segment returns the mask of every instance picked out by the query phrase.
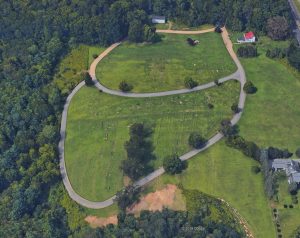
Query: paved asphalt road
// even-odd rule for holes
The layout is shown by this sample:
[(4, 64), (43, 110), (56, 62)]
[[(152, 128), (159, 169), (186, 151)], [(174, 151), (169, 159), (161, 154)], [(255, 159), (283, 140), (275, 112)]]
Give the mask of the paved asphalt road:
[[(79, 204), (85, 207), (96, 209), (104, 208), (113, 204), (115, 196), (110, 198), (105, 201), (95, 202), (90, 201), (82, 197), (75, 192), (69, 180), (67, 173), (64, 156), (64, 145), (66, 134), (66, 130), (67, 114), (70, 103), (73, 97), (85, 84), (84, 81), (75, 87), (71, 94), (67, 98), (62, 115), (60, 134), (61, 134), (61, 138), (59, 144), (60, 170), (64, 185), (70, 197)], [(126, 93), (115, 90), (108, 89), (96, 80), (96, 68), (98, 63), (115, 48), (121, 44), (121, 42), (112, 45), (108, 48), (96, 58), (90, 67), (89, 73), (94, 81), (96, 87), (106, 93), (124, 97), (134, 97), (138, 98), (145, 97), (158, 97), (179, 94), (188, 93), (196, 91), (204, 90), (208, 88), (216, 86), (214, 82), (201, 85), (193, 89), (185, 89), (153, 93)], [(243, 109), (239, 113), (235, 114), (231, 120), (232, 125), (236, 124), (240, 119), (244, 107), (246, 96), (243, 90), (243, 87), (246, 81), (246, 76), (243, 67), (240, 62), (233, 49), (232, 44), (227, 31), (226, 28), (223, 28), (222, 38), (227, 49), (238, 69), (235, 73), (229, 76), (219, 79), (220, 82), (224, 82), (234, 79), (240, 81), (240, 87), (239, 108)], [(193, 150), (185, 154), (180, 157), (181, 160), (187, 160), (199, 153), (205, 150), (223, 138), (222, 133), (217, 133), (216, 135), (209, 139), (205, 147), (198, 150)], [(142, 186), (163, 174), (166, 171), (161, 167), (133, 184), (137, 186)], [(209, 30), (195, 31), (184, 31), (162, 30), (157, 31), (161, 33), (186, 34), (199, 34), (213, 31), (215, 29), (207, 29)]]

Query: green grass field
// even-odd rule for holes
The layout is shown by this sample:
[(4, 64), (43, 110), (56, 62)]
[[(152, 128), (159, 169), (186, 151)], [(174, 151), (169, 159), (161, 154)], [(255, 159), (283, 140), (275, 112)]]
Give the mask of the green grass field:
[[(291, 236), (296, 229), (300, 226), (300, 207), (299, 203), (295, 205), (292, 201), (292, 198), (288, 191), (288, 185), (287, 178), (284, 178), (279, 180), (278, 198), (278, 202), (274, 204), (276, 205), (274, 206), (278, 209), (279, 215), (280, 225), (281, 223), (282, 234), (284, 234), (284, 237), (291, 237)], [(285, 204), (289, 206), (289, 205), (293, 205), (293, 208), (284, 208)], [(299, 192), (297, 196), (299, 201), (300, 198), (299, 194)]]
[[(149, 99), (138, 99), (118, 97), (100, 93), (97, 89), (85, 87), (80, 90), (72, 100), (68, 113), (67, 134), (65, 145), (65, 157), (68, 174), (73, 187), (80, 195), (91, 200), (104, 200), (115, 194), (123, 185), (123, 177), (119, 168), (121, 160), (125, 158), (126, 154), (123, 147), (124, 143), (129, 137), (129, 126), (135, 122), (144, 122), (154, 127), (153, 142), (158, 159), (154, 163), (155, 167), (161, 166), (163, 157), (173, 153), (182, 154), (190, 150), (187, 141), (189, 134), (193, 131), (198, 131), (208, 139), (217, 132), (221, 119), (232, 117), (230, 107), (238, 99), (239, 86), (238, 82), (230, 81), (221, 86), (194, 93)], [(208, 109), (208, 103), (214, 104), (214, 109)]]
[[(216, 33), (206, 33), (206, 34), (190, 36), (186, 35), (165, 34), (162, 42), (154, 44), (134, 44), (126, 42), (115, 49), (99, 64), (96, 70), (97, 77), (106, 87), (114, 89), (118, 89), (119, 83), (124, 80), (133, 85), (133, 92), (150, 92), (171, 90), (184, 88), (184, 80), (187, 76), (191, 77), (200, 84), (206, 83), (227, 75), (233, 73), (236, 69), (235, 65), (228, 54), (220, 35)], [(187, 36), (200, 41), (199, 45), (193, 47), (188, 45), (186, 41)]]
[(170, 183), (177, 184), (181, 183), (185, 189), (196, 189), (219, 198), (223, 198), (241, 214), (248, 222), (256, 238), (275, 238), (275, 233), (274, 226), (272, 222), (271, 211), (269, 207), (268, 202), (264, 194), (262, 177), (261, 174), (255, 175), (251, 172), (251, 167), (258, 164), (251, 159), (246, 157), (241, 153), (226, 146), (223, 140), (212, 147), (189, 161), (187, 170), (180, 175), (174, 176), (164, 175), (154, 181), (151, 185), (154, 189), (159, 188), (165, 184)]
[[(271, 146), (277, 146), (281, 148), (287, 148), (294, 152), (300, 145), (300, 125), (296, 122), (300, 121), (300, 100), (298, 100), (300, 89), (300, 75), (289, 67), (285, 61), (277, 61), (269, 59), (264, 56), (266, 49), (272, 47), (287, 47), (289, 42), (272, 42), (266, 38), (262, 38), (258, 44), (260, 56), (257, 58), (241, 60), (245, 68), (248, 80), (251, 80), (258, 88), (258, 92), (254, 95), (248, 95), (245, 108), (244, 113), (239, 123), (240, 133), (245, 139), (254, 141), (263, 147)], [(190, 161), (188, 170), (178, 177), (164, 176), (155, 181), (154, 188), (158, 187), (166, 183), (182, 183), (184, 187), (190, 189), (194, 188), (212, 195), (223, 198), (236, 208), (248, 222), (256, 237), (275, 237), (275, 230), (272, 220), (271, 212), (268, 201), (264, 194), (261, 175), (255, 175), (250, 172), (251, 167), (255, 162), (236, 151), (226, 147), (223, 141)], [(299, 212), (297, 208), (292, 209), (280, 209), (280, 216), (284, 237), (288, 237), (299, 225)]]

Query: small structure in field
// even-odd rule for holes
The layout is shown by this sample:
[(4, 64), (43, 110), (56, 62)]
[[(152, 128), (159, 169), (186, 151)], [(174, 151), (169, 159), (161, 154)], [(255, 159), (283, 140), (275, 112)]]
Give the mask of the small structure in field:
[(194, 40), (190, 38), (187, 38), (187, 43), (192, 46), (194, 46), (198, 44), (199, 44), (199, 40)]
[(152, 16), (152, 23), (157, 24), (165, 24), (166, 22), (166, 17), (164, 16)]
[(237, 40), (238, 43), (254, 43), (256, 40), (256, 38), (253, 32), (251, 31), (246, 33), (245, 32), (244, 36), (238, 39)]

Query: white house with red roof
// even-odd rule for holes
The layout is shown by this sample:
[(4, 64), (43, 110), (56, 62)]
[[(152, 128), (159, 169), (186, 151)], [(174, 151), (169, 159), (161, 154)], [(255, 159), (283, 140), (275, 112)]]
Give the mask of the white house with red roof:
[(246, 33), (245, 32), (244, 36), (238, 39), (237, 40), (238, 43), (252, 43), (256, 41), (256, 38), (253, 32), (251, 31)]

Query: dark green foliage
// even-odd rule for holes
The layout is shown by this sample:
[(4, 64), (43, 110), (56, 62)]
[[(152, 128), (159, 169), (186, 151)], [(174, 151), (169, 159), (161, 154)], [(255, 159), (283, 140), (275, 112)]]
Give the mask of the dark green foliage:
[(238, 48), (237, 53), (239, 57), (247, 58), (256, 57), (258, 56), (257, 49), (255, 46), (251, 45), (244, 45), (246, 46), (242, 46)]
[(295, 153), (298, 158), (300, 158), (300, 148), (298, 148)]
[(289, 48), (288, 51), (288, 57), (287, 57), (290, 64), (294, 67), (299, 71), (300, 71), (300, 48), (296, 43), (292, 43)]
[(185, 161), (180, 160), (180, 159), (175, 153), (174, 155), (168, 156), (164, 158), (163, 162), (163, 166), (166, 172), (173, 175), (174, 174), (178, 174), (180, 173), (187, 168), (187, 162)]
[(222, 33), (222, 31), (221, 27), (217, 26), (215, 29), (215, 32), (218, 33)]
[(86, 85), (89, 86), (95, 85), (94, 84), (94, 83), (89, 73), (88, 72), (84, 72), (86, 73), (83, 73), (83, 80), (84, 80)]
[(298, 187), (297, 183), (293, 182), (291, 183), (290, 183), (288, 187), (290, 195), (291, 194), (292, 195), (296, 195), (297, 193)]
[(273, 198), (274, 194), (275, 196), (276, 188), (276, 178), (273, 173), (272, 168), (271, 170), (268, 156), (268, 151), (266, 150), (262, 150), (260, 156), (261, 170), (263, 174), (264, 178), (264, 184), (265, 192), (269, 199)]
[(280, 158), (289, 158), (294, 154), (290, 152), (286, 149), (280, 149), (272, 147), (269, 147), (267, 151), (268, 151), (268, 157), (271, 161), (272, 160)]
[(124, 81), (122, 81), (121, 83), (120, 81), (119, 88), (120, 90), (124, 92), (128, 92), (132, 90), (133, 88), (133, 86), (128, 83)]
[(239, 108), (237, 103), (234, 103), (231, 107), (232, 112), (237, 113), (241, 112), (240, 111), (240, 108)]
[(246, 92), (248, 94), (253, 94), (257, 92), (257, 89), (251, 81), (247, 81), (244, 86), (243, 88), (244, 92)]
[(207, 140), (198, 133), (196, 132), (192, 132), (189, 137), (188, 142), (190, 146), (196, 149), (199, 149), (206, 145)]
[(267, 20), (267, 33), (270, 38), (274, 40), (285, 40), (290, 34), (290, 27), (285, 17), (276, 16)]
[(125, 142), (124, 146), (127, 153), (127, 159), (123, 160), (121, 167), (125, 175), (126, 175), (133, 180), (136, 180), (142, 176), (152, 171), (154, 169), (148, 163), (156, 157), (153, 154), (154, 149), (149, 137), (151, 136), (152, 130), (141, 123), (134, 123), (130, 128), (130, 137), (129, 141)]
[(224, 136), (228, 138), (229, 137), (231, 137), (238, 134), (238, 127), (236, 125), (232, 125), (230, 120), (224, 119), (226, 120), (222, 120), (221, 125), (220, 131)]
[(117, 192), (115, 200), (117, 203), (119, 208), (123, 211), (125, 211), (127, 207), (131, 206), (134, 203), (139, 201), (140, 191), (140, 189), (130, 185), (130, 186), (125, 187), (122, 191)]
[(258, 166), (252, 166), (251, 169), (252, 173), (257, 174), (261, 171), (260, 167)]
[(192, 89), (193, 88), (198, 86), (198, 83), (190, 77), (189, 77), (185, 79), (184, 83), (186, 88)]
[(249, 141), (247, 141), (242, 137), (236, 134), (237, 135), (233, 135), (226, 138), (226, 145), (230, 146), (243, 152), (243, 154), (256, 160), (259, 161), (261, 149), (253, 142)]
[(144, 38), (144, 26), (141, 22), (137, 20), (134, 20), (130, 23), (129, 28), (128, 35), (128, 39), (133, 42), (143, 42)]
[(144, 28), (144, 41), (153, 43), (157, 43), (157, 42), (161, 41), (161, 36), (156, 33), (156, 28), (152, 26), (151, 28), (149, 25), (145, 25)]
[(215, 85), (220, 86), (222, 85), (221, 81), (220, 83), (219, 80), (215, 79), (217, 80), (214, 80)]
[(275, 48), (271, 49), (268, 49), (266, 53), (266, 56), (269, 58), (273, 58), (271, 59), (277, 58), (281, 59), (285, 57), (286, 57), (287, 53), (287, 49), (283, 48)]

